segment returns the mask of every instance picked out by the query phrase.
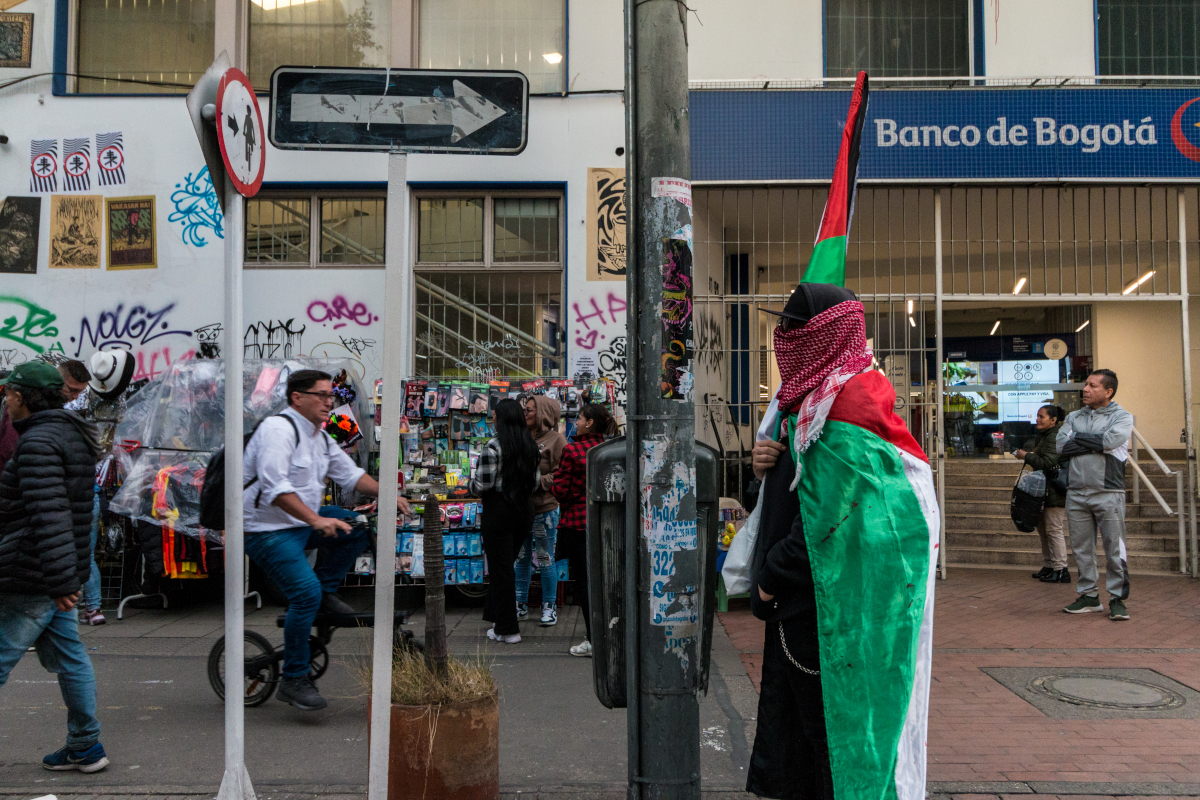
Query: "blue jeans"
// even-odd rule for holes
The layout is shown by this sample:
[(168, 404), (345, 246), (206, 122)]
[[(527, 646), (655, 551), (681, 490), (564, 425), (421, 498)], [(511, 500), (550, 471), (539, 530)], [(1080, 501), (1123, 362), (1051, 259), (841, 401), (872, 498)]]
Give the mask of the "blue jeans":
[(91, 560), (89, 578), (82, 588), (82, 596), (79, 604), (81, 608), (91, 611), (100, 609), (102, 602), (100, 573), (95, 558), (95, 551), (98, 543), (100, 531), (100, 499), (97, 492), (94, 496), (92, 521), (90, 538)]
[(555, 548), (560, 510), (556, 508), (552, 511), (539, 513), (535, 515), (531, 532), (520, 549), (515, 566), (517, 602), (527, 603), (531, 575), (533, 547), (536, 546), (537, 560), (541, 577), (542, 597), (543, 603), (556, 604), (557, 590), (557, 572), (555, 566)]
[[(286, 679), (308, 675), (310, 655), (309, 637), (324, 593), (335, 593), (355, 560), (367, 548), (369, 531), (364, 527), (330, 538), (314, 532), (309, 525), (267, 532), (252, 532), (245, 534), (245, 553), (265, 571), (287, 598), (289, 603), (284, 629), (284, 658), (282, 674)], [(325, 551), (316, 571), (308, 564), (305, 549), (319, 548)], [(322, 509), (321, 516), (341, 516)]]
[(11, 671), (31, 645), (35, 647), (39, 662), (47, 671), (57, 674), (61, 693), (68, 712), (68, 733), (66, 744), (72, 751), (86, 750), (99, 742), (100, 724), (96, 716), (96, 683), (92, 664), (79, 637), (77, 609), (67, 612), (58, 611), (53, 600), (46, 596), (0, 595), (0, 688), (5, 684)]

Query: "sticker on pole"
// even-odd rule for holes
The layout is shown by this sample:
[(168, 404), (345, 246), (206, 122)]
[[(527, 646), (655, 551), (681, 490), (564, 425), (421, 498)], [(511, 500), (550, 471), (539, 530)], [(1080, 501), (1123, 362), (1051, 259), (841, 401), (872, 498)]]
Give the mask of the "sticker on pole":
[(260, 190), (265, 170), (265, 130), (256, 96), (246, 75), (236, 68), (229, 68), (221, 77), (216, 99), (216, 122), (221, 151), (227, 173), (237, 191), (245, 197), (252, 197)]

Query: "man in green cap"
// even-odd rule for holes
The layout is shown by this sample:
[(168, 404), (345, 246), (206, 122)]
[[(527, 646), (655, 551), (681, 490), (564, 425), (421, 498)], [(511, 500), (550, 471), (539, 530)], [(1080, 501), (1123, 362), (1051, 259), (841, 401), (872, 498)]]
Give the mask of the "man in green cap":
[(92, 664), (79, 637), (76, 605), (90, 570), (90, 533), (95, 465), (101, 450), (95, 427), (64, 408), (63, 379), (56, 367), (36, 361), (18, 365), (2, 382), (9, 415), (20, 437), (14, 452), (0, 474), (0, 687), (5, 684), (12, 669), (32, 645), (43, 667), (56, 674), (69, 716), (66, 746), (42, 759), (46, 769), (97, 772), (110, 763), (99, 740), (100, 724), (96, 717), (96, 683)]

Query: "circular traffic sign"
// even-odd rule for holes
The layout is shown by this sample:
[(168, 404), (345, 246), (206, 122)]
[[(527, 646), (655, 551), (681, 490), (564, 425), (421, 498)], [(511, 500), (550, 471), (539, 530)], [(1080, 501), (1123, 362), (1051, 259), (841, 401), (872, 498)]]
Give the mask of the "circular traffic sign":
[(265, 170), (265, 130), (256, 96), (246, 75), (235, 67), (224, 71), (218, 87), (216, 99), (216, 122), (221, 151), (227, 173), (237, 191), (245, 197), (252, 197), (260, 190)]

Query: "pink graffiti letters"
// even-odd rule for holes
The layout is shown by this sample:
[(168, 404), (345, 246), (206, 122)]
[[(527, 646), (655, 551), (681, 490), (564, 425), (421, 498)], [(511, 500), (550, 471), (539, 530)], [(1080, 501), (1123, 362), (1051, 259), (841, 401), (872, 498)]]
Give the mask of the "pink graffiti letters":
[[(149, 351), (137, 351), (136, 356), (136, 370), (133, 376), (134, 381), (153, 379), (167, 370), (173, 364), (169, 347), (165, 346), (161, 348)], [(177, 361), (185, 361), (195, 357), (197, 351), (189, 350), (177, 359)], [(162, 360), (160, 365), (160, 355)]]
[(328, 302), (321, 300), (316, 300), (310, 303), (307, 309), (308, 317), (315, 322), (325, 324), (336, 322), (333, 326), (335, 330), (346, 326), (350, 321), (362, 326), (367, 326), (374, 322), (379, 320), (379, 316), (373, 314), (363, 302), (357, 302), (351, 305), (344, 296), (338, 295)]
[[(576, 335), (575, 344), (583, 349), (592, 350), (596, 348), (598, 339), (607, 338), (599, 334), (598, 327), (618, 323), (619, 316), (625, 313), (627, 305), (623, 298), (609, 291), (602, 306), (601, 300), (595, 297), (586, 299), (585, 303), (590, 306), (590, 311), (577, 303), (571, 304), (575, 314), (575, 323), (583, 327), (575, 330)], [(597, 320), (595, 329), (589, 321)]]

